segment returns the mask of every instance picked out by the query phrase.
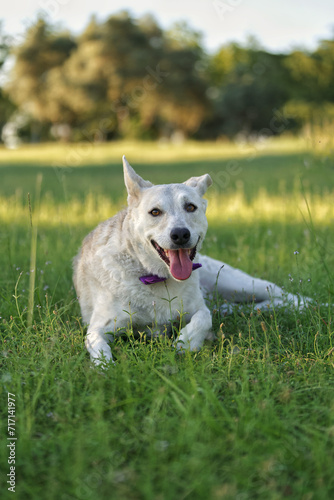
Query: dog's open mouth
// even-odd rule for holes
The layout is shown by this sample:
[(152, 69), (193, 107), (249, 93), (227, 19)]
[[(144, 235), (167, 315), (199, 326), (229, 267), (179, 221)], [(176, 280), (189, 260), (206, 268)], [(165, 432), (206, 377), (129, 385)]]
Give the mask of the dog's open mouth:
[(189, 278), (192, 272), (192, 262), (194, 259), (196, 254), (197, 244), (193, 248), (189, 249), (185, 249), (181, 248), (174, 250), (168, 249), (164, 249), (157, 244), (154, 240), (151, 240), (152, 245), (156, 250), (162, 260), (169, 266), (171, 274), (175, 279), (180, 280), (185, 280)]

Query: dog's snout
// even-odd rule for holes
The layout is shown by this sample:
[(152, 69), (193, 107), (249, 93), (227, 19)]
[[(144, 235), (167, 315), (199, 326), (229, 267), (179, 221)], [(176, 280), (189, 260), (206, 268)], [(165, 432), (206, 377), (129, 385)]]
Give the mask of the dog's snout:
[(182, 245), (186, 244), (189, 241), (190, 237), (190, 231), (186, 228), (173, 228), (170, 234), (171, 239), (175, 244)]

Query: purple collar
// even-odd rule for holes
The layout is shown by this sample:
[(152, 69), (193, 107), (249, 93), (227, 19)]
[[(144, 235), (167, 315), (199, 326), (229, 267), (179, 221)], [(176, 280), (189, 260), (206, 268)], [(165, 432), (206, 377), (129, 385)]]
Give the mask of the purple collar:
[[(147, 276), (143, 276), (139, 277), (139, 279), (143, 284), (148, 285), (154, 284), (160, 282), (166, 281), (167, 279), (168, 278), (164, 278), (157, 276), (159, 275), (145, 275)], [(199, 263), (194, 263), (192, 266), (192, 269), (195, 270), (203, 266)]]

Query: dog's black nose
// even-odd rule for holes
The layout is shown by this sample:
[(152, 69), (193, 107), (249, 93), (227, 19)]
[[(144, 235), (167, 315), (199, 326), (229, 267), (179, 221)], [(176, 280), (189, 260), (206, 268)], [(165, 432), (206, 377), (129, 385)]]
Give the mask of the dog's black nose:
[(190, 231), (186, 228), (175, 228), (171, 230), (170, 236), (172, 240), (175, 244), (182, 245), (186, 244), (189, 241), (190, 237)]

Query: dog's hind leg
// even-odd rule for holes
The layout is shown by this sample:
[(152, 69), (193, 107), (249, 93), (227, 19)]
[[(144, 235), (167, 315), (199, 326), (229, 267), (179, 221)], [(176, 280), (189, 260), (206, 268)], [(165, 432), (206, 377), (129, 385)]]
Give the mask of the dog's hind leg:
[(311, 299), (298, 297), (292, 294), (286, 293), (283, 289), (268, 281), (253, 277), (242, 271), (209, 257), (201, 255), (199, 259), (202, 265), (200, 269), (200, 284), (206, 294), (211, 295), (216, 293), (224, 299), (233, 303), (246, 303), (254, 302), (259, 309), (266, 309), (277, 306), (293, 305), (300, 308), (304, 307)]

